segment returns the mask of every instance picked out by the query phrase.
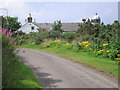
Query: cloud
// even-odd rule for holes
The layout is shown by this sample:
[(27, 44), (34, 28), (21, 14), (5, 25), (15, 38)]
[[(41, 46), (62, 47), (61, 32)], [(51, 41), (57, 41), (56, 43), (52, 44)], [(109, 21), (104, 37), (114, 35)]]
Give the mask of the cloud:
[[(49, 8), (54, 7), (55, 4), (51, 3), (47, 3), (40, 7), (40, 8), (39, 10), (36, 6), (35, 8), (35, 5), (29, 2), (30, 3), (26, 2), (28, 3), (24, 2), (14, 2), (17, 0), (13, 0), (13, 2), (7, 2), (9, 0), (4, 1), (6, 2), (2, 2), (0, 4), (0, 8), (3, 8), (1, 9), (0, 10), (0, 15), (8, 16), (7, 15), (5, 10), (1, 10), (3, 9), (7, 9), (8, 11), (8, 15), (14, 17), (18, 17), (22, 24), (26, 23), (24, 22), (27, 17), (29, 13), (31, 13), (33, 17), (33, 20), (35, 17), (36, 21), (36, 22), (40, 22), (43, 21), (41, 22), (49, 21), (47, 22), (51, 21), (52, 18), (55, 19), (55, 17), (59, 16), (57, 12), (57, 11), (52, 12), (52, 10), (50, 11), (48, 11)], [(39, 3), (40, 5), (40, 2)]]
[[(107, 6), (102, 8), (101, 10), (101, 6), (98, 8), (97, 9), (95, 8), (99, 3), (94, 6), (94, 5), (90, 7), (91, 3), (90, 5), (85, 3), (83, 3), (83, 5), (80, 3), (59, 3), (37, 2), (36, 3), (30, 2), (22, 2), (19, 0), (19, 2), (15, 2), (17, 0), (12, 0), (13, 2), (6, 2), (9, 0), (4, 0), (4, 2), (0, 2), (0, 8), (4, 8), (8, 10), (8, 14), (11, 16), (16, 17), (18, 17), (22, 24), (26, 23), (24, 22), (27, 17), (29, 13), (31, 13), (33, 17), (33, 19), (35, 18), (37, 23), (44, 22), (42, 23), (47, 22), (52, 22), (56, 20), (62, 20), (64, 22), (77, 22), (81, 21), (81, 18), (89, 18), (93, 17), (95, 12), (99, 12), (97, 13), (104, 19), (108, 18), (106, 17), (108, 14), (111, 20), (111, 16), (115, 11), (115, 7), (116, 6), (112, 7), (114, 9), (111, 9), (111, 4), (109, 8)], [(0, 9), (0, 16), (1, 14), (1, 13), (5, 15), (6, 15), (6, 11)], [(23, 0), (21, 1), (25, 1), (27, 0)], [(99, 5), (102, 5), (103, 4), (101, 4)], [(104, 14), (103, 12), (104, 9)], [(116, 17), (115, 15), (114, 17)], [(109, 22), (108, 20), (107, 22)]]
[[(25, 4), (24, 2), (3, 2), (1, 3), (0, 4), (0, 8), (6, 9), (8, 10), (8, 15), (11, 16), (17, 16), (15, 17), (19, 16), (22, 20), (22, 16), (23, 18), (26, 14), (28, 8)], [(2, 9), (0, 10), (3, 11)], [(5, 14), (5, 13), (4, 12), (4, 14)]]

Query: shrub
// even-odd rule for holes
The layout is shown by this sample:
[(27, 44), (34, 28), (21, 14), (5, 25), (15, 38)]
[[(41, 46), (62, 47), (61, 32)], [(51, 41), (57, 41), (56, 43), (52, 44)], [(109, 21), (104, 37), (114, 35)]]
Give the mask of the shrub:
[(51, 30), (49, 33), (49, 38), (54, 39), (62, 38), (61, 37), (61, 33), (59, 31)]
[(75, 36), (76, 33), (74, 32), (64, 32), (62, 36), (64, 39), (68, 40), (68, 42), (70, 42), (75, 39), (76, 34)]
[(43, 33), (38, 33), (36, 37), (35, 44), (37, 44), (37, 45), (42, 43), (42, 41), (43, 43), (45, 38), (46, 40), (49, 36), (49, 33), (47, 32), (41, 32)]
[(63, 32), (61, 20), (57, 20), (56, 22), (55, 20), (53, 25), (52, 28), (53, 31), (58, 31), (56, 32), (62, 33)]

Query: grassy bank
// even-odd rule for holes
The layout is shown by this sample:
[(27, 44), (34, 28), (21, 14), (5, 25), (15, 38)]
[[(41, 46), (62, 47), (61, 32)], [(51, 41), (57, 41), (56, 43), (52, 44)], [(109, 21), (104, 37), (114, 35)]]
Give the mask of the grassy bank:
[(23, 45), (24, 48), (29, 48), (43, 51), (57, 55), (62, 56), (69, 59), (83, 64), (88, 66), (92, 68), (94, 68), (100, 71), (104, 72), (109, 75), (111, 76), (118, 77), (118, 66), (115, 61), (105, 58), (95, 56), (93, 52), (87, 52), (79, 51), (72, 49), (67, 49), (63, 47), (58, 47), (60, 48), (56, 47), (40, 48), (40, 46), (36, 45)]
[(11, 52), (10, 47), (9, 50), (5, 48), (3, 48), (3, 50), (2, 57), (3, 55), (2, 64), (2, 87), (5, 88), (42, 88), (38, 81), (37, 80), (31, 69), (25, 65), (24, 65), (22, 61), (20, 60), (19, 59), (15, 54)]
[(3, 74), (2, 72), (3, 76), (2, 74), (3, 78), (3, 88), (41, 88), (41, 87), (37, 80), (36, 79), (35, 75), (33, 74), (32, 70), (22, 63), (15, 55), (11, 54), (8, 54), (7, 52), (6, 56), (3, 61)]

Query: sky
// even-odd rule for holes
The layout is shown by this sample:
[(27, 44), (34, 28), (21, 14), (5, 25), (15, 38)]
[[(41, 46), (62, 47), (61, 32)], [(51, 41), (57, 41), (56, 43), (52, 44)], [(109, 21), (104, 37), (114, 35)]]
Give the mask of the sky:
[(8, 14), (9, 16), (18, 17), (19, 21), (23, 24), (25, 23), (25, 20), (28, 16), (30, 12), (31, 13), (34, 20), (35, 19), (37, 23), (52, 23), (57, 20), (61, 20), (62, 22), (71, 23), (77, 22), (81, 22), (82, 18), (92, 18), (97, 12), (100, 17), (102, 22), (104, 22), (106, 24), (111, 24), (115, 21), (113, 20), (118, 20), (118, 2), (85, 2), (47, 2), (49, 1), (43, 2), (37, 2), (39, 1), (31, 2), (26, 2), (22, 1), (24, 2), (0, 2), (0, 11), (0, 15), (4, 15), (5, 17), (7, 15), (6, 10), (1, 9), (2, 8), (6, 9), (8, 10)]

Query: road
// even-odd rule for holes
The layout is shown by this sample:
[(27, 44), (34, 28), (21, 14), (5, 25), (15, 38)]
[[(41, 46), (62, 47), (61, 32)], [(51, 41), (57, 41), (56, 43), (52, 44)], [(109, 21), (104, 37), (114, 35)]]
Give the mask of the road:
[(18, 55), (23, 62), (30, 67), (31, 67), (41, 85), (46, 88), (116, 88), (118, 87), (117, 83), (112, 80), (108, 78), (104, 75), (90, 68), (83, 66), (85, 65), (79, 64), (61, 57), (46, 53), (41, 51), (29, 49), (25, 49), (21, 48), (19, 51)]

